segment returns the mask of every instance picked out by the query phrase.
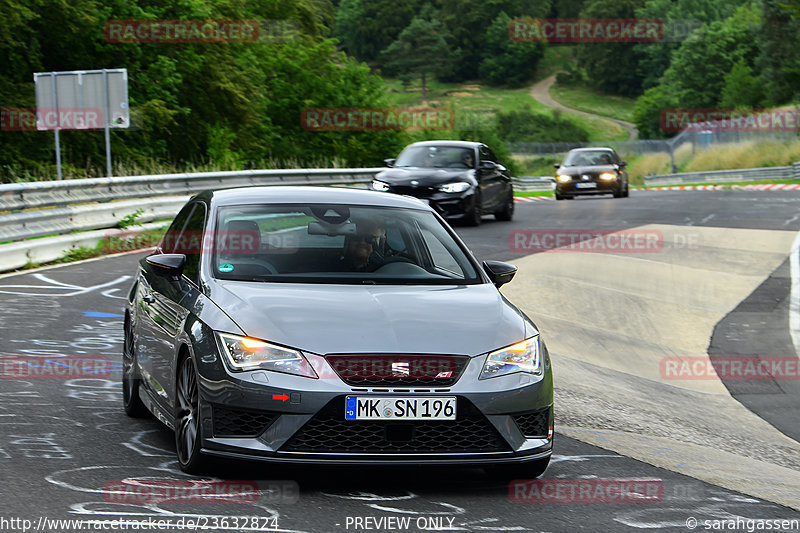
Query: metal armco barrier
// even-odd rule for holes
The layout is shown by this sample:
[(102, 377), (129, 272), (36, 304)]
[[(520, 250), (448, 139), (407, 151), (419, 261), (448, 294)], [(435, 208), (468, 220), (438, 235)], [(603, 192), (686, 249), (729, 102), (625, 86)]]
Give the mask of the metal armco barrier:
[(692, 172), (651, 176), (645, 177), (645, 186), (651, 186), (714, 183), (754, 181), (800, 179), (800, 163), (795, 163), (791, 166), (728, 170)]
[(105, 236), (102, 230), (116, 227), (121, 220), (143, 210), (136, 218), (136, 223), (172, 219), (191, 194), (204, 190), (254, 185), (353, 185), (367, 183), (383, 168), (360, 169), (316, 169), (256, 170), (88, 179), (7, 184), (0, 185), (0, 242), (7, 242), (0, 245), (0, 272), (19, 268), (31, 262), (42, 263), (55, 260), (63, 256), (65, 251), (78, 246), (92, 246)]

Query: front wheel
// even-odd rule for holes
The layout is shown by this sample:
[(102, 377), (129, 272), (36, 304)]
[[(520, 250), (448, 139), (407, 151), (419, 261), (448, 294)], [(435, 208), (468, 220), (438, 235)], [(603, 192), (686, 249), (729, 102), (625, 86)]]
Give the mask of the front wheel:
[(508, 197), (503, 207), (500, 211), (495, 212), (495, 216), (496, 220), (501, 221), (511, 221), (514, 213), (515, 203), (513, 192), (511, 192)]
[(200, 452), (201, 435), (199, 405), (199, 397), (197, 373), (194, 361), (190, 355), (186, 354), (179, 364), (177, 383), (177, 401), (175, 421), (175, 436), (176, 448), (179, 465), (182, 471), (193, 474), (200, 473), (205, 469), (205, 459)]
[(479, 226), (482, 221), (482, 201), (481, 197), (480, 192), (476, 192), (473, 198), (473, 204), (472, 208), (468, 211), (465, 220), (468, 226)]

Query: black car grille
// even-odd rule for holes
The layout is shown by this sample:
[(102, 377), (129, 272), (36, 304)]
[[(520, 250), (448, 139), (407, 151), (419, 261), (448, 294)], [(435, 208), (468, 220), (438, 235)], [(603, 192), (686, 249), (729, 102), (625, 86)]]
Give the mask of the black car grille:
[(426, 187), (422, 186), (416, 187), (401, 185), (391, 185), (391, 192), (399, 194), (409, 195), (418, 198), (429, 198), (437, 192), (437, 189), (433, 187)]
[(548, 436), (550, 421), (550, 407), (543, 409), (512, 415), (522, 434), (527, 437), (537, 437), (544, 438)]
[(337, 374), (346, 384), (353, 386), (421, 386), (446, 387), (455, 383), (470, 360), (468, 356), (384, 354), (386, 355), (329, 355), (325, 358)]
[(220, 406), (213, 406), (213, 424), (215, 437), (254, 437), (259, 435), (280, 415), (276, 413), (234, 409)]
[(344, 419), (345, 397), (341, 396), (331, 401), (292, 437), (279, 451), (317, 453), (387, 453), (404, 454), (427, 453), (477, 453), (510, 451), (509, 446), (485, 417), (468, 400), (458, 397), (457, 402), (457, 421), (349, 421)]

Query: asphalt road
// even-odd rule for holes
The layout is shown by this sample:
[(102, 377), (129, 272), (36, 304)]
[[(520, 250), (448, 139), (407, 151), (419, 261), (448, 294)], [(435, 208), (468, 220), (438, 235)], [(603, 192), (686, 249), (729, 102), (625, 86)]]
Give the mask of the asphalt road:
[[(140, 254), (129, 254), (0, 278), (0, 352), (4, 363), (13, 357), (36, 357), (51, 361), (66, 357), (108, 358), (110, 371), (71, 379), (40, 379), (9, 376), (5, 365), (0, 385), (0, 460), (4, 476), (0, 488), (0, 531), (22, 531), (26, 519), (41, 531), (78, 531), (78, 526), (39, 524), (40, 519), (116, 520), (193, 520), (207, 531), (241, 531), (264, 530), (323, 532), (356, 531), (627, 531), (638, 529), (688, 531), (696, 518), (696, 530), (725, 529), (710, 520), (740, 520), (739, 530), (748, 530), (746, 520), (789, 518), (800, 519), (798, 511), (660, 468), (560, 435), (557, 428), (553, 462), (541, 481), (521, 492), (475, 468), (430, 469), (304, 468), (221, 462), (212, 474), (218, 480), (256, 482), (260, 490), (254, 497), (208, 498), (190, 502), (160, 501), (143, 489), (127, 499), (109, 489), (120, 486), (146, 488), (204, 482), (181, 474), (175, 463), (171, 432), (152, 419), (132, 420), (123, 415), (119, 382), (122, 339), (121, 306)], [(512, 260), (521, 256), (509, 247), (509, 235), (512, 230), (541, 228), (584, 229), (620, 229), (649, 224), (800, 231), (800, 192), (663, 191), (633, 193), (630, 199), (590, 198), (572, 201), (519, 204), (513, 223), (500, 223), (487, 218), (480, 228), (456, 228), (479, 259)], [(751, 320), (761, 312), (765, 321), (788, 315), (788, 286), (785, 269), (775, 272), (779, 281), (762, 287), (751, 297), (771, 304), (746, 308)], [(570, 488), (592, 484), (592, 498), (614, 494), (608, 487), (633, 478), (656, 487), (655, 497), (609, 501), (567, 501)], [(776, 390), (731, 392), (758, 415), (779, 427), (785, 410), (797, 407), (776, 401), (757, 401), (760, 391), (775, 397)], [(753, 352), (766, 335), (772, 352), (792, 353), (790, 336), (780, 326), (738, 337), (738, 347)], [(714, 335), (730, 335), (730, 327), (721, 322)], [(799, 531), (796, 527), (771, 527), (772, 531)], [(513, 502), (515, 494), (533, 501)], [(244, 524), (243, 517), (262, 517)], [(549, 336), (569, 333), (547, 330)], [(513, 291), (514, 281), (503, 292)]]

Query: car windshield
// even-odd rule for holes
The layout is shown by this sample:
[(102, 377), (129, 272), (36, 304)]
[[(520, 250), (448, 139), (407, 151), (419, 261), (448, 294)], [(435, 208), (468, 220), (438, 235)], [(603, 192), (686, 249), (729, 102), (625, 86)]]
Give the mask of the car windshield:
[(566, 157), (563, 164), (565, 166), (584, 166), (607, 165), (613, 164), (613, 158), (611, 153), (606, 150), (599, 150), (595, 151), (580, 151), (570, 152)]
[(455, 146), (409, 146), (399, 155), (395, 163), (394, 167), (435, 168), (452, 168), (461, 169), (474, 168), (474, 150), (470, 148), (459, 147)]
[(465, 251), (432, 213), (424, 210), (359, 206), (313, 205), (257, 205), (221, 207), (218, 211), (216, 244), (208, 253), (214, 276), (219, 279), (245, 281), (321, 283), (455, 284), (474, 284), (483, 282)]

